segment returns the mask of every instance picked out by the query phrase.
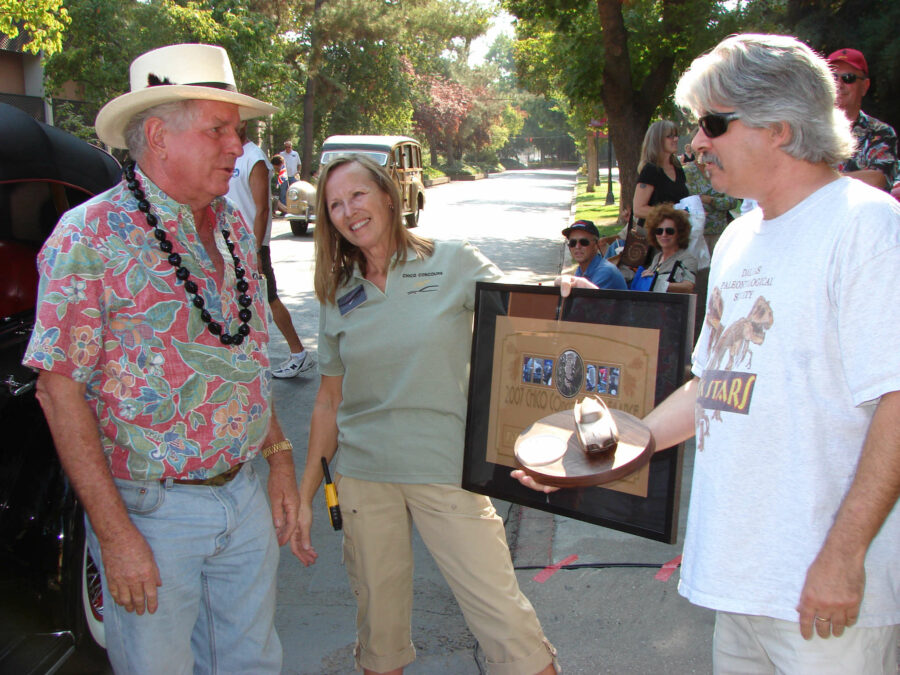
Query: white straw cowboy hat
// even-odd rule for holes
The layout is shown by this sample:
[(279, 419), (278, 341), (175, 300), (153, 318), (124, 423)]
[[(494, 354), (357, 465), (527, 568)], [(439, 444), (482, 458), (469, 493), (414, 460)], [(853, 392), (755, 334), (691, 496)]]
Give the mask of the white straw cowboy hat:
[(130, 66), (130, 92), (117, 97), (105, 105), (98, 114), (95, 125), (99, 139), (111, 147), (126, 148), (124, 132), (131, 119), (138, 113), (160, 104), (182, 100), (200, 99), (233, 103), (240, 106), (241, 120), (276, 113), (277, 107), (237, 92), (233, 73), (227, 52), (222, 47), (203, 44), (178, 44), (159, 48), (137, 57)]

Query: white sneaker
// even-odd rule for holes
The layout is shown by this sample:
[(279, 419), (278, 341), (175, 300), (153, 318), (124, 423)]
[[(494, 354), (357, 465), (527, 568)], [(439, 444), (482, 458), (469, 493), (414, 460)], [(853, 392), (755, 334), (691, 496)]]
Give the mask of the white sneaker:
[(310, 354), (308, 350), (304, 350), (300, 356), (292, 356), (279, 366), (272, 371), (273, 377), (282, 379), (293, 378), (300, 374), (311, 370), (316, 364), (315, 358)]

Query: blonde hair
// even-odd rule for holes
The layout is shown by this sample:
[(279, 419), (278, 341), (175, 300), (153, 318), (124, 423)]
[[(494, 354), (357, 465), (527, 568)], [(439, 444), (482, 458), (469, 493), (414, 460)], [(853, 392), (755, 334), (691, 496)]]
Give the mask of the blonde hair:
[[(665, 153), (664, 145), (666, 138), (673, 132), (678, 133), (678, 127), (674, 122), (667, 120), (659, 120), (651, 124), (647, 130), (642, 144), (641, 153), (638, 169), (639, 173), (647, 163), (662, 166), (659, 157)], [(670, 160), (674, 166), (681, 166), (675, 154), (670, 154)]]
[(367, 272), (367, 261), (362, 251), (343, 237), (330, 219), (326, 194), (329, 179), (333, 171), (344, 165), (355, 163), (367, 170), (370, 177), (380, 191), (389, 196), (391, 205), (390, 240), (394, 251), (390, 267), (395, 267), (405, 256), (408, 248), (412, 248), (417, 258), (423, 259), (432, 255), (435, 246), (432, 241), (409, 232), (403, 224), (401, 195), (398, 188), (387, 171), (366, 155), (352, 154), (337, 157), (323, 169), (319, 178), (316, 202), (316, 226), (314, 230), (315, 260), (314, 286), (317, 298), (323, 304), (327, 302), (334, 304), (337, 290), (352, 278), (354, 269), (357, 265), (364, 277)]

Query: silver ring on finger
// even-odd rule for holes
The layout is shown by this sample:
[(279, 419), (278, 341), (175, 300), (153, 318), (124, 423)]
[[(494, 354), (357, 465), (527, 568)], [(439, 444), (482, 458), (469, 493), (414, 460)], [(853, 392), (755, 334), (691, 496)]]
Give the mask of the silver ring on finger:
[(816, 616), (815, 619), (817, 621), (830, 623), (831, 621), (831, 619)]

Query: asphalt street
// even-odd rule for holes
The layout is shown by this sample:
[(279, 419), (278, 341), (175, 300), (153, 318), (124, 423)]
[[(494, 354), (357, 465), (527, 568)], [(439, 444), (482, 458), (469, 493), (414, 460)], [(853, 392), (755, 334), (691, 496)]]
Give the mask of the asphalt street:
[[(563, 672), (574, 674), (622, 673), (665, 674), (710, 673), (713, 612), (692, 606), (677, 594), (678, 571), (667, 578), (656, 578), (662, 565), (680, 556), (694, 448), (689, 444), (684, 458), (678, 543), (672, 546), (496, 500), (497, 511), (505, 517), (513, 560), (518, 569), (519, 584), (534, 605), (549, 639), (555, 644)], [(436, 239), (466, 239), (476, 245), (516, 283), (549, 283), (569, 261), (560, 231), (570, 222), (575, 173), (560, 171), (516, 171), (473, 182), (456, 182), (428, 188), (418, 233)], [(284, 548), (281, 555), (276, 623), (284, 649), (284, 674), (339, 675), (354, 673), (355, 605), (341, 561), (341, 537), (330, 528), (321, 489), (317, 496), (313, 540), (320, 557), (315, 565), (306, 569)], [(482, 658), (449, 589), (417, 536), (413, 632), (418, 658), (406, 671), (409, 675), (465, 675), (486, 672)], [(275, 220), (271, 245), (280, 296), (291, 312), (298, 332), (306, 346), (315, 351), (319, 309), (312, 287), (313, 256), (312, 231), (305, 237), (293, 237), (286, 220)], [(313, 372), (288, 380), (274, 381), (275, 406), (282, 425), (294, 444), (299, 479), (305, 460), (308, 426), (319, 377)], [(578, 564), (595, 563), (599, 566), (559, 570), (535, 581), (537, 570), (575, 556)], [(68, 674), (110, 672), (94, 662), (75, 661), (63, 671)], [(287, 345), (275, 330), (270, 348), (275, 365), (287, 356)], [(256, 467), (265, 475), (265, 460), (256, 459)]]

